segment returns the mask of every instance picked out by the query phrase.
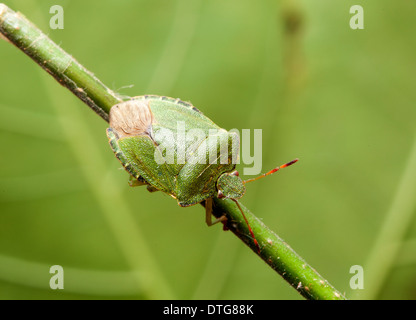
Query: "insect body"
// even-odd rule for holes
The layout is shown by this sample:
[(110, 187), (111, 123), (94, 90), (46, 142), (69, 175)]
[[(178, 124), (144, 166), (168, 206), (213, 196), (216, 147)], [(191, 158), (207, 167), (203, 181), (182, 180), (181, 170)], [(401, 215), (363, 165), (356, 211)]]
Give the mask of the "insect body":
[[(177, 99), (152, 95), (135, 97), (111, 107), (109, 118), (111, 127), (106, 130), (109, 142), (116, 156), (130, 175), (130, 186), (146, 185), (149, 191), (161, 191), (175, 198), (180, 206), (184, 207), (193, 205), (205, 201), (207, 225), (211, 225), (226, 219), (224, 215), (212, 223), (211, 216), (213, 197), (232, 199), (237, 203), (246, 221), (244, 214), (237, 202), (245, 193), (245, 184), (235, 169), (237, 157), (239, 153), (239, 141), (238, 134), (224, 130), (218, 126), (191, 104)], [(297, 161), (297, 159), (285, 165), (277, 168), (253, 180), (257, 179), (274, 172)], [(250, 231), (257, 246), (257, 243), (249, 225)]]

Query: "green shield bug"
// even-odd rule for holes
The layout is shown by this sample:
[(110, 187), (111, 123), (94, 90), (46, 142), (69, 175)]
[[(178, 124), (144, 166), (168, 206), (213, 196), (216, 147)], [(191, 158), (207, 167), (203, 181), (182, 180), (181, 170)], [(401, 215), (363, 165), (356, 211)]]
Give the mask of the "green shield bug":
[(212, 197), (223, 198), (228, 198), (234, 201), (240, 210), (258, 250), (260, 249), (249, 224), (237, 200), (245, 194), (245, 183), (260, 179), (294, 163), (297, 159), (285, 164), (255, 178), (243, 181), (235, 169), (240, 146), (238, 133), (228, 132), (218, 126), (190, 103), (167, 97), (151, 95), (146, 95), (132, 98), (116, 105), (111, 108), (109, 116), (110, 127), (106, 130), (111, 148), (125, 169), (130, 175), (130, 186), (146, 185), (150, 192), (161, 191), (176, 199), (179, 206), (185, 207), (197, 204), (205, 201), (206, 215), (206, 222), (208, 226), (226, 220), (225, 215), (212, 222)]

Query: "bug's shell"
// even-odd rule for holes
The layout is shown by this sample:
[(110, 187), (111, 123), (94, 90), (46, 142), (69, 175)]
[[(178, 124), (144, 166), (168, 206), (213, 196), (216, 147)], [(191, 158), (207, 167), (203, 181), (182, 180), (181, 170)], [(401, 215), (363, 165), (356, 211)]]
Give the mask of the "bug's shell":
[[(139, 184), (147, 184), (176, 198), (180, 206), (190, 206), (217, 195), (217, 181), (221, 175), (234, 171), (235, 167), (232, 161), (238, 153), (239, 144), (238, 135), (220, 128), (191, 104), (178, 99), (156, 96), (138, 96), (112, 107), (110, 111), (110, 128), (106, 130), (110, 144), (116, 156), (132, 177), (138, 180)], [(178, 121), (184, 122), (187, 134), (192, 129), (202, 130), (203, 136), (196, 140), (180, 140), (181, 136), (177, 134), (178, 142), (186, 145), (186, 163), (179, 162), (175, 153), (175, 161), (170, 164), (166, 163), (158, 164), (155, 160), (156, 153), (162, 156), (163, 150), (159, 147), (167, 142), (158, 139), (164, 129), (168, 129), (176, 135)], [(195, 163), (202, 141), (208, 142), (205, 155), (208, 160), (211, 147), (211, 156), (217, 152), (217, 163), (209, 163), (209, 159), (205, 164)], [(224, 164), (220, 163), (220, 141), (228, 141), (228, 161)], [(218, 141), (217, 145), (208, 143), (210, 129), (217, 130)]]

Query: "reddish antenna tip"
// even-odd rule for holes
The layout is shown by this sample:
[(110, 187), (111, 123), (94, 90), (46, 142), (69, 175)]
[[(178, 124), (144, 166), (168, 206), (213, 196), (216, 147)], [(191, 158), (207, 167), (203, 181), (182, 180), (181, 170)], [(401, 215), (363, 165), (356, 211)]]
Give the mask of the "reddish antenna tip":
[(258, 180), (276, 172), (279, 170), (289, 166), (295, 163), (300, 159), (297, 158), (285, 164), (275, 168), (266, 173), (254, 178), (243, 181), (244, 184), (250, 182)]
[(289, 166), (295, 163), (300, 159), (297, 158), (279, 167), (281, 169)]

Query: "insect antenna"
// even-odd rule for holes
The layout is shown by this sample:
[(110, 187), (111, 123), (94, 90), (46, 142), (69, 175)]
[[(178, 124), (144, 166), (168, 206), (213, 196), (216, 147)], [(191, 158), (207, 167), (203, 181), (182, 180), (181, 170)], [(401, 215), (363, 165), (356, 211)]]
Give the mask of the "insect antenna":
[(245, 184), (249, 182), (255, 181), (265, 177), (274, 173), (281, 169), (285, 168), (295, 163), (300, 159), (297, 158), (287, 163), (273, 169), (266, 173), (260, 175), (254, 178), (248, 179), (249, 180), (244, 180), (243, 183)]
[(236, 199), (230, 199), (233, 200), (235, 202), (239, 209), (248, 227), (250, 233), (252, 237), (254, 243), (256, 247), (259, 254), (260, 254), (260, 248), (257, 239), (256, 239), (251, 227), (241, 207), (239, 203)]

